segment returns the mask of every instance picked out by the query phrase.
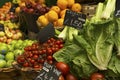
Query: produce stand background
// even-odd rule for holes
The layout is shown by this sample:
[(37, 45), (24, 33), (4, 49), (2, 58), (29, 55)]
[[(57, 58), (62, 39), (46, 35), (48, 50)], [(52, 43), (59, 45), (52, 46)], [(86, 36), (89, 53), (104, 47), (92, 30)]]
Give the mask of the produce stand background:
[(0, 0), (0, 7), (2, 7), (2, 5), (3, 5), (7, 2), (11, 2), (13, 0)]

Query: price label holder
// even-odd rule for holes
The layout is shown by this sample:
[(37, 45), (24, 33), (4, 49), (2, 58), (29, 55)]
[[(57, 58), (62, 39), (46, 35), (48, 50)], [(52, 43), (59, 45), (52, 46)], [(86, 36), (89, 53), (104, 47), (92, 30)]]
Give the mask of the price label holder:
[(66, 10), (65, 18), (63, 24), (65, 25), (74, 27), (80, 29), (82, 28), (84, 23), (85, 23), (86, 19), (86, 15), (84, 14), (75, 12), (70, 10)]
[(40, 30), (37, 36), (37, 40), (41, 43), (43, 43), (49, 39), (50, 38), (55, 36), (55, 31), (54, 27), (52, 23), (49, 23), (47, 26)]
[(61, 72), (58, 70), (57, 70), (55, 66), (47, 63), (46, 61), (43, 66), (43, 68), (39, 73), (39, 75), (34, 79), (37, 80), (58, 80), (60, 75), (61, 75)]
[(120, 0), (116, 0), (116, 4), (115, 11), (115, 17), (120, 17)]
[(2, 32), (6, 31), (4, 29), (4, 25), (2, 24), (0, 24), (0, 31), (4, 31)]

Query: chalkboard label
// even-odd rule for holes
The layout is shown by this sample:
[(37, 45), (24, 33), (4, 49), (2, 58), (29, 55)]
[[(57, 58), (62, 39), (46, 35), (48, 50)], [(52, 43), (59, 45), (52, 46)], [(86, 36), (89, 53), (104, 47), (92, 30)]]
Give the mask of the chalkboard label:
[(37, 36), (37, 38), (40, 43), (44, 43), (46, 41), (50, 38), (55, 36), (55, 31), (54, 27), (52, 23), (49, 23), (47, 26), (40, 30)]
[(73, 27), (80, 29), (81, 29), (86, 20), (86, 15), (81, 13), (74, 12), (70, 10), (67, 10), (65, 16), (64, 23), (62, 24)]
[(0, 24), (0, 31), (4, 31), (4, 25), (2, 24)]
[(116, 17), (120, 17), (120, 0), (116, 0), (116, 3), (115, 14)]
[(62, 73), (58, 70), (56, 68), (54, 65), (51, 65), (46, 62), (45, 61), (43, 68), (40, 72), (39, 75), (34, 79), (37, 80), (58, 80), (58, 79), (61, 74)]

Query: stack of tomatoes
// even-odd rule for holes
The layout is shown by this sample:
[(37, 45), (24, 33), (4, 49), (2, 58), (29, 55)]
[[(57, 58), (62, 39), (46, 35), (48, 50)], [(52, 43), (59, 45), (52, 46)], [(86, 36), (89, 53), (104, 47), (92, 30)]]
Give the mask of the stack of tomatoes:
[(49, 64), (53, 64), (54, 60), (52, 56), (55, 52), (62, 48), (64, 43), (62, 39), (60, 39), (50, 38), (50, 39), (46, 41), (46, 42), (42, 44), (38, 42), (33, 43), (32, 46), (26, 46), (24, 49), (24, 53), (23, 54), (18, 56), (17, 59), (18, 64), (19, 64), (24, 67), (40, 68), (42, 68), (43, 65), (45, 61), (49, 63)]

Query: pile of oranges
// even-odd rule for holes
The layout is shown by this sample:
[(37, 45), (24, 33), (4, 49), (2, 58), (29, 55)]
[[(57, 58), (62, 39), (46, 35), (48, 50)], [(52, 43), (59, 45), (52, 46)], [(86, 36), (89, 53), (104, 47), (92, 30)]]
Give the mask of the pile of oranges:
[(37, 23), (42, 27), (43, 27), (49, 24), (50, 22), (54, 24), (55, 27), (62, 27), (63, 25), (64, 18), (65, 16), (66, 10), (71, 10), (77, 12), (81, 12), (81, 7), (82, 9), (81, 4), (77, 3), (75, 3), (75, 0), (57, 0), (57, 4), (56, 2), (57, 5), (51, 7), (49, 12), (48, 12), (44, 15), (39, 16), (37, 20)]

